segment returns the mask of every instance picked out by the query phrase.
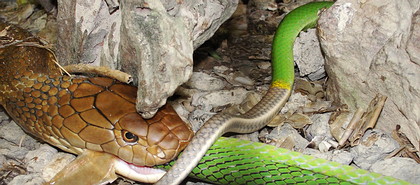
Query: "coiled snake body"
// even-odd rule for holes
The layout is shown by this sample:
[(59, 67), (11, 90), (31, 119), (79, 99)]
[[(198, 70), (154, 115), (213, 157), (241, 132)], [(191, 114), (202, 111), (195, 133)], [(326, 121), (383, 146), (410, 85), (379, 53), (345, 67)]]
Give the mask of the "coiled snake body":
[(86, 151), (104, 152), (117, 156), (129, 165), (134, 164), (138, 166), (152, 166), (165, 163), (173, 159), (186, 145), (193, 134), (189, 127), (183, 122), (172, 108), (168, 105), (164, 107), (151, 119), (145, 120), (136, 112), (135, 103), (137, 88), (121, 83), (109, 78), (102, 77), (80, 78), (72, 78), (60, 74), (60, 70), (54, 62), (52, 54), (46, 49), (38, 46), (42, 44), (35, 38), (20, 28), (2, 23), (0, 29), (5, 34), (2, 38), (2, 45), (7, 47), (0, 49), (0, 103), (14, 120), (27, 132), (63, 150), (76, 154), (81, 154)]
[[(143, 166), (150, 166), (164, 163), (174, 158), (185, 146), (192, 136), (191, 129), (183, 124), (170, 107), (166, 105), (152, 120), (144, 120), (137, 114), (134, 106), (136, 89), (105, 77), (81, 78), (71, 78), (60, 74), (59, 70), (52, 60), (52, 56), (47, 50), (33, 46), (27, 47), (11, 43), (18, 40), (40, 43), (25, 32), (20, 36), (21, 29), (0, 24), (1, 33), (7, 33), (1, 41), (3, 46), (11, 45), (0, 49), (0, 103), (20, 126), (33, 135), (62, 149), (80, 155), (67, 169), (77, 169), (78, 173), (71, 175), (72, 171), (66, 169), (51, 181), (56, 184), (95, 184), (110, 182), (116, 178), (102, 179), (116, 172), (129, 178), (146, 182), (156, 182), (163, 174), (159, 171), (157, 177), (140, 178), (133, 169)], [(261, 101), (251, 110), (245, 114), (238, 116), (226, 114), (219, 114), (210, 119), (196, 135), (170, 171), (157, 184), (178, 184), (188, 174), (206, 181), (222, 184), (349, 184), (355, 183), (366, 184), (409, 184), (403, 181), (358, 169), (263, 144), (226, 138), (219, 138), (224, 132), (249, 132), (260, 129), (277, 114), (289, 97), (294, 80), (292, 45), (300, 30), (316, 25), (318, 10), (332, 6), (333, 2), (317, 2), (305, 5), (289, 13), (279, 26), (273, 45), (273, 80), (270, 89)], [(104, 170), (97, 180), (93, 173)], [(84, 162), (95, 157), (95, 162)], [(171, 168), (160, 165), (159, 168)], [(151, 174), (156, 171), (146, 171)]]

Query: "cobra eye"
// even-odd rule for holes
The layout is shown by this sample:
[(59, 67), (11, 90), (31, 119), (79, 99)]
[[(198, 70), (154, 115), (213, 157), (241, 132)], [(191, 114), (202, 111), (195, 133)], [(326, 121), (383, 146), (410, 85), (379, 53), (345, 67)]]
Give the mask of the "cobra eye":
[(123, 129), (122, 134), (124, 141), (131, 143), (137, 142), (138, 140), (138, 136), (126, 130), (124, 130)]

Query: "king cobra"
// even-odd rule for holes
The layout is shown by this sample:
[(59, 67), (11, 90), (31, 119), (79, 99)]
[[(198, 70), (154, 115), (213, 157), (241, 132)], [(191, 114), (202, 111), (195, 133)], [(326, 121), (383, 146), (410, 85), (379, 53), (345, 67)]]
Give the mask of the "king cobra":
[(229, 138), (219, 137), (227, 132), (247, 133), (260, 129), (278, 113), (290, 95), (294, 77), (292, 45), (300, 30), (314, 26), (318, 17), (318, 10), (331, 6), (333, 2), (319, 2), (307, 4), (293, 11), (284, 18), (276, 33), (273, 46), (273, 70), (272, 85), (261, 101), (246, 114), (238, 116), (226, 114), (219, 114), (211, 118), (200, 130), (176, 162), (165, 165), (161, 165), (173, 159), (187, 145), (193, 134), (190, 128), (182, 122), (170, 106), (165, 106), (150, 120), (143, 120), (135, 109), (136, 88), (105, 77), (73, 78), (61, 74), (49, 51), (41, 47), (42, 43), (18, 27), (0, 23), (1, 42), (0, 55), (0, 103), (14, 120), (28, 133), (65, 151), (80, 155), (51, 180), (50, 184), (102, 184), (116, 179), (116, 173), (135, 180), (152, 183), (161, 178), (164, 172), (145, 167), (157, 165), (157, 168), (172, 169), (157, 184), (178, 184), (189, 174), (193, 177), (219, 184), (290, 184), (294, 183), (331, 184), (375, 183), (384, 184), (410, 184), (397, 179), (312, 157), (261, 143), (256, 143)]
[[(0, 28), (2, 35), (0, 54), (0, 103), (14, 120), (28, 133), (65, 151), (80, 155), (81, 159), (74, 161), (75, 168), (80, 163), (85, 163), (84, 158), (90, 160), (108, 154), (107, 158), (103, 158), (95, 165), (99, 166), (109, 161), (108, 165), (115, 169), (117, 173), (132, 179), (147, 182), (154, 182), (162, 176), (164, 171), (153, 171), (149, 168), (142, 169), (141, 166), (152, 166), (165, 163), (173, 159), (186, 145), (193, 135), (191, 129), (183, 122), (172, 108), (168, 105), (164, 107), (151, 119), (145, 120), (136, 112), (135, 103), (137, 88), (116, 81), (107, 77), (73, 78), (61, 75), (59, 68), (54, 62), (53, 55), (46, 49), (41, 47), (42, 43), (25, 31), (15, 26), (1, 23)], [(71, 172), (63, 171), (62, 175), (70, 179), (80, 179), (74, 183), (78, 185), (80, 180), (86, 182), (93, 177), (88, 172), (85, 180), (76, 175), (70, 176)], [(59, 176), (50, 183), (70, 184), (74, 182)], [(155, 177), (150, 174), (161, 174)]]

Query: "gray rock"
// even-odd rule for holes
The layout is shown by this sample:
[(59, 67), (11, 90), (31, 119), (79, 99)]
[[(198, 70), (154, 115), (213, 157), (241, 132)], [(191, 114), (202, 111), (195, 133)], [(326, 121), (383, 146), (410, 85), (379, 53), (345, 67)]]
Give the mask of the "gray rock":
[(292, 93), (292, 94), (289, 98), (288, 102), (286, 102), (285, 106), (282, 108), (281, 113), (282, 114), (284, 114), (288, 112), (294, 113), (296, 111), (301, 107), (305, 106), (307, 103), (311, 102), (308, 98), (308, 97), (303, 95), (299, 93)]
[(214, 69), (215, 74), (224, 78), (227, 82), (233, 86), (253, 86), (255, 83), (255, 81), (248, 76), (250, 74), (248, 74), (243, 73), (248, 70), (245, 69), (249, 69), (249, 66), (244, 66), (242, 69), (244, 72), (240, 71), (233, 70), (232, 68), (229, 68), (225, 66), (215, 66)]
[(193, 95), (192, 101), (192, 105), (195, 106), (200, 106), (202, 110), (209, 111), (214, 108), (217, 107), (242, 103), (243, 101), (246, 97), (248, 91), (243, 88), (235, 88), (237, 89), (229, 90), (225, 90), (210, 92), (196, 93), (198, 94)]
[(279, 146), (284, 143), (281, 143), (288, 138), (290, 138), (293, 142), (293, 146), (292, 146), (294, 150), (299, 151), (305, 148), (310, 143), (300, 135), (290, 124), (286, 123), (281, 126), (282, 127), (277, 127), (267, 134), (260, 134), (260, 138), (264, 138), (269, 141), (273, 141), (272, 142), (267, 144), (271, 144), (275, 146)]
[(0, 154), (1, 154), (8, 158), (22, 160), (28, 152), (28, 149), (23, 147), (20, 147), (17, 145), (4, 139), (0, 139)]
[(8, 184), (11, 185), (42, 185), (44, 182), (45, 181), (41, 178), (39, 173), (31, 173), (33, 174), (21, 175), (17, 176)]
[[(420, 46), (418, 42), (418, 40), (420, 37), (420, 32), (418, 31), (413, 31), (407, 44), (407, 51), (414, 63), (415, 63), (418, 65), (420, 65)], [(413, 26), (412, 30), (420, 30), (420, 17), (418, 14), (413, 17)]]
[(318, 80), (322, 78), (326, 75), (324, 67), (324, 58), (322, 54), (319, 42), (317, 38), (316, 31), (315, 29), (310, 29), (306, 32), (301, 32), (299, 37), (295, 41), (293, 50), (294, 54), (294, 58), (297, 65), (299, 69), (300, 75), (302, 77), (307, 77), (311, 80)]
[(405, 180), (414, 184), (418, 184), (420, 181), (420, 164), (419, 164), (412, 159), (410, 158), (394, 157), (392, 158), (386, 159), (378, 161), (371, 166), (370, 170), (374, 172), (404, 180)]
[(5, 156), (1, 154), (0, 155), (0, 169), (4, 168), (3, 167), (3, 163), (4, 165), (6, 161), (7, 160)]
[(211, 184), (203, 182), (193, 182), (189, 181), (185, 183), (187, 184), (185, 185), (211, 185)]
[(54, 155), (56, 155), (57, 151), (58, 150), (54, 148), (49, 145), (45, 144), (44, 143), (41, 147), (35, 150), (28, 152), (29, 153), (25, 156), (25, 160), (27, 163), (27, 169), (30, 173), (31, 172), (41, 173), (45, 166), (50, 163), (51, 159), (53, 159)]
[(363, 169), (369, 169), (372, 164), (376, 162), (384, 159), (392, 152), (399, 147), (398, 143), (394, 140), (393, 140), (391, 136), (382, 132), (378, 130), (368, 130), (365, 134), (361, 139), (361, 143), (358, 145), (350, 149), (350, 152), (355, 156), (353, 162), (359, 167)]
[(312, 121), (312, 123), (308, 128), (306, 131), (307, 131), (309, 137), (311, 137), (310, 139), (314, 138), (316, 136), (322, 136), (323, 140), (329, 140), (333, 138), (331, 134), (329, 124), (328, 122), (330, 118), (331, 114), (332, 113), (326, 113), (324, 114), (315, 114), (310, 117)]
[(58, 30), (58, 38), (56, 54), (62, 65), (78, 62), (88, 64), (107, 66), (113, 69), (119, 69), (133, 75), (134, 84), (138, 84), (137, 109), (146, 116), (151, 117), (157, 109), (165, 104), (168, 97), (172, 95), (177, 87), (187, 81), (192, 74), (193, 54), (194, 50), (212, 36), (220, 26), (224, 22), (232, 15), (238, 4), (238, 0), (198, 1), (151, 1), (146, 3), (139, 1), (120, 1), (121, 5), (117, 8), (117, 3), (111, 6), (112, 12), (110, 12), (108, 1), (94, 0), (87, 1), (59, 1), (57, 21), (58, 25), (64, 24), (68, 26), (60, 26)]
[(329, 160), (343, 164), (348, 165), (352, 162), (354, 157), (352, 153), (347, 151), (341, 150), (334, 150), (336, 151), (332, 151), (332, 158), (330, 159)]
[(306, 129), (307, 135), (307, 139), (311, 141), (311, 143), (315, 144), (316, 148), (317, 148), (322, 152), (326, 152), (330, 150), (331, 148), (335, 148), (339, 145), (338, 144), (334, 139), (331, 133), (330, 128), (329, 120), (331, 116), (331, 113), (326, 113), (322, 114), (315, 114), (310, 117), (312, 121), (312, 124), (308, 126), (307, 131)]
[(222, 79), (217, 78), (202, 72), (194, 72), (191, 77), (189, 81), (185, 84), (188, 86), (192, 88), (201, 90), (206, 91), (210, 91), (219, 90), (225, 87), (226, 84), (225, 83)]
[(201, 126), (209, 119), (214, 115), (217, 113), (208, 112), (210, 111), (206, 111), (199, 109), (195, 109), (190, 115), (188, 119), (191, 125), (192, 129), (194, 132), (198, 131)]
[(178, 101), (171, 102), (171, 104), (174, 109), (180, 117), (184, 122), (188, 123), (188, 117), (190, 113), (190, 112), (194, 110), (194, 106), (193, 108), (190, 104), (190, 101), (185, 100), (185, 101), (180, 100)]
[(420, 139), (420, 95), (420, 62), (418, 57), (420, 35), (416, 28), (420, 27), (419, 0), (375, 0), (371, 1), (349, 0), (342, 0), (336, 2), (333, 6), (323, 13), (318, 21), (321, 44), (324, 52), (328, 57), (326, 61), (326, 70), (328, 74), (327, 88), (329, 99), (349, 105), (350, 109), (366, 108), (373, 97), (379, 93), (388, 97), (387, 101), (376, 126), (388, 133), (395, 129), (397, 124), (401, 126), (401, 130), (415, 146), (418, 151), (420, 151), (418, 143)]
[(330, 152), (322, 152), (316, 149), (310, 148), (306, 148), (300, 152), (306, 155), (310, 155), (315, 157), (324, 159), (329, 160), (331, 159), (332, 153)]
[(2, 138), (8, 141), (13, 143), (17, 146), (21, 145), (22, 146), (30, 148), (28, 149), (32, 149), (36, 148), (39, 144), (36, 140), (29, 136), (13, 121), (3, 121), (0, 125), (0, 138)]
[(6, 113), (4, 112), (0, 112), (0, 122), (2, 122), (8, 119), (8, 117)]
[(259, 133), (257, 132), (251, 132), (253, 133), (245, 134), (239, 134), (232, 137), (236, 138), (241, 139), (243, 140), (246, 140), (254, 142), (260, 142), (259, 137)]
[(241, 84), (248, 86), (253, 86), (255, 83), (256, 82), (244, 74), (242, 72), (238, 71), (239, 72), (235, 72), (232, 77), (234, 81), (235, 81)]
[(350, 152), (345, 151), (341, 150), (337, 150), (325, 152), (321, 152), (321, 151), (309, 148), (306, 148), (301, 152), (307, 155), (310, 155), (318, 158), (322, 158), (327, 160), (337, 162), (344, 165), (348, 165), (352, 162), (354, 157), (352, 153)]
[(10, 149), (5, 155), (6, 157), (10, 158), (17, 159), (21, 160), (25, 158), (25, 157), (29, 151), (27, 148), (25, 148), (16, 146), (11, 148)]

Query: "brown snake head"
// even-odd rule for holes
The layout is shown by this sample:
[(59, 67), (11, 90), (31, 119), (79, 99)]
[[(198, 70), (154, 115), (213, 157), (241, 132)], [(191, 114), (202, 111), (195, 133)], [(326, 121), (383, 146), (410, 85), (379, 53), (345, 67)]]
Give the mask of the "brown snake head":
[(27, 132), (63, 150), (77, 154), (94, 151), (108, 153), (119, 158), (118, 163), (124, 164), (115, 170), (122, 175), (132, 178), (137, 178), (136, 174), (126, 170), (133, 168), (131, 164), (139, 166), (151, 166), (165, 163), (173, 159), (187, 144), (191, 140), (193, 133), (188, 125), (183, 122), (170, 105), (163, 106), (153, 118), (145, 120), (136, 112), (135, 104), (137, 93), (137, 88), (106, 77), (80, 78), (71, 78), (67, 76), (62, 76), (58, 67), (54, 62), (54, 58), (50, 51), (44, 48), (40, 41), (23, 30), (15, 26), (6, 24), (0, 22), (0, 90), (0, 103), (14, 120)]
[(178, 116), (171, 106), (167, 105), (161, 109), (153, 118), (145, 120), (136, 112), (135, 101), (137, 89), (135, 87), (117, 82), (109, 78), (100, 77), (90, 78), (71, 79), (67, 76), (51, 78), (40, 75), (20, 76), (15, 80), (33, 82), (25, 84), (31, 86), (10, 95), (18, 95), (8, 99), (5, 105), (6, 109), (19, 124), (28, 132), (62, 149), (73, 153), (80, 154), (86, 149), (105, 152), (115, 155), (127, 162), (142, 166), (151, 166), (165, 163), (173, 159), (186, 145), (193, 136), (193, 132)]
[[(76, 108), (78, 102), (93, 102), (83, 106), (95, 108), (83, 111), (96, 116), (90, 119), (80, 113), (81, 118), (87, 123), (95, 124), (93, 120), (100, 120), (104, 124), (100, 125), (105, 128), (112, 128), (112, 134), (109, 130), (101, 131), (96, 127), (86, 124), (86, 128), (78, 134), (80, 138), (88, 142), (101, 146), (99, 150), (111, 153), (130, 163), (143, 166), (151, 166), (165, 163), (171, 160), (184, 148), (191, 138), (193, 134), (189, 127), (184, 123), (176, 113), (171, 106), (167, 105), (161, 109), (153, 118), (145, 120), (136, 112), (135, 105), (135, 99), (137, 91), (135, 87), (115, 82), (107, 78), (101, 78), (100, 77), (87, 79), (91, 83), (80, 83), (79, 87), (74, 92), (78, 97), (71, 100), (69, 105)], [(76, 92), (89, 91), (96, 88), (98, 92), (93, 101), (87, 99), (92, 99), (92, 96), (87, 96), (86, 101)], [(95, 147), (89, 148), (95, 150)], [(99, 87), (103, 87), (103, 90)]]

